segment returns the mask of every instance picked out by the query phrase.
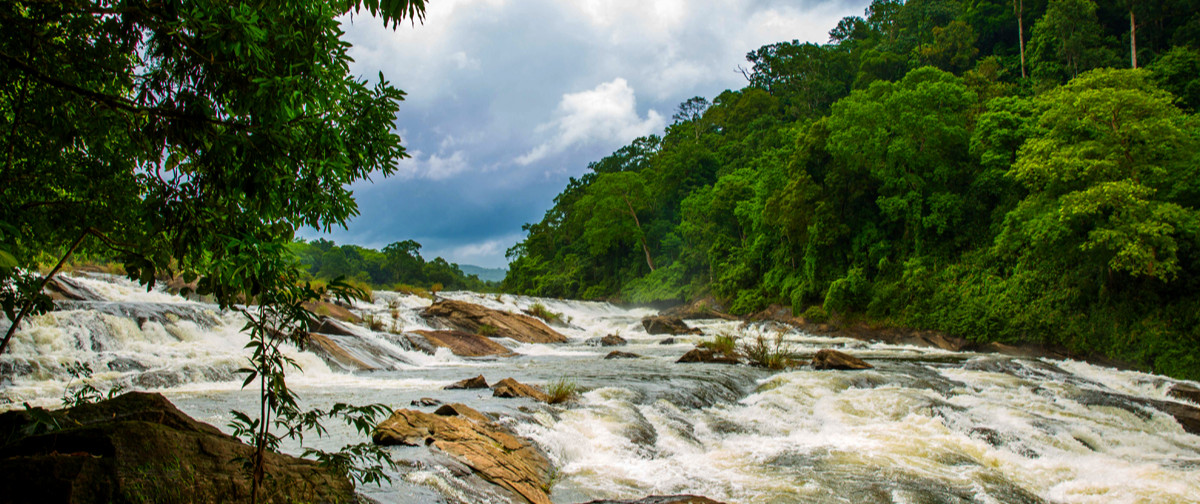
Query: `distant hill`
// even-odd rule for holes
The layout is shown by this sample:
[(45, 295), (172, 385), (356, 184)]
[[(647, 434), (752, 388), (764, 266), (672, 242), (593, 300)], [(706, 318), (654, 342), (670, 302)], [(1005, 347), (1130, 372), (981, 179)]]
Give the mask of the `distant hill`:
[(507, 273), (507, 269), (503, 268), (487, 268), (471, 265), (461, 265), (460, 263), (459, 268), (466, 276), (474, 275), (486, 282), (499, 282), (503, 280)]

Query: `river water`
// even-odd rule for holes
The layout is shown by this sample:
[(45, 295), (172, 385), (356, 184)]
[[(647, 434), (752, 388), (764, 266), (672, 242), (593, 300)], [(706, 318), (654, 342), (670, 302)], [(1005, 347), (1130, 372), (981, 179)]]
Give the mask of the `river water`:
[[(1172, 399), (1166, 393), (1179, 380), (1083, 363), (965, 353), (813, 336), (779, 326), (722, 321), (693, 321), (705, 335), (679, 337), (670, 345), (642, 330), (640, 319), (655, 312), (596, 303), (455, 292), (443, 296), (514, 312), (538, 302), (568, 318), (568, 344), (542, 345), (498, 340), (517, 354), (513, 357), (466, 359), (442, 350), (432, 356), (410, 348), (396, 333), (431, 327), (416, 313), (430, 301), (414, 296), (376, 291), (374, 303), (359, 303), (355, 310), (383, 321), (379, 332), (361, 326), (337, 343), (379, 371), (351, 372), (332, 366), (315, 353), (291, 351), (304, 370), (289, 375), (289, 383), (309, 406), (328, 406), (335, 402), (378, 403), (405, 409), (415, 398), (430, 397), (504, 415), (504, 423), (542, 448), (556, 469), (551, 497), (561, 504), (603, 498), (639, 498), (653, 494), (696, 494), (731, 503), (1021, 503), (1200, 502), (1200, 439), (1147, 403)], [(68, 363), (85, 362), (95, 371), (89, 381), (102, 391), (113, 386), (161, 392), (189, 415), (228, 431), (229, 410), (256, 411), (254, 391), (241, 390), (237, 370), (246, 363), (241, 316), (109, 277), (78, 276), (67, 279), (91, 300), (58, 302), (60, 309), (24, 323), (0, 362), (0, 409), (60, 405), (64, 395), (81, 384), (65, 370)], [(803, 355), (825, 348), (841, 349), (873, 363), (873, 370), (769, 372), (746, 366), (674, 363), (694, 344), (718, 334), (777, 337)], [(382, 502), (501, 502), (486, 486), (456, 476), (454, 466), (420, 448), (397, 447), (391, 455), (402, 464), (389, 485), (362, 488), (363, 493)], [(567, 406), (545, 406), (522, 399), (495, 399), (486, 391), (445, 391), (444, 385), (482, 373), (491, 384), (507, 376), (532, 385), (572, 379), (585, 393)], [(630, 341), (622, 350), (643, 356), (636, 360), (603, 360), (611, 348), (590, 346), (587, 339), (615, 333)], [(326, 449), (363, 441), (353, 430), (330, 425), (330, 436), (305, 442)]]

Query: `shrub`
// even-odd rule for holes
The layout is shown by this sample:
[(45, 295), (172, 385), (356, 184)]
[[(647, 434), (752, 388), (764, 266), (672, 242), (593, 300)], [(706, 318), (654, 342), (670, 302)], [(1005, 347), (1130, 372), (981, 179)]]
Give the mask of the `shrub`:
[(782, 333), (778, 333), (772, 342), (762, 335), (758, 335), (749, 342), (743, 342), (741, 346), (741, 352), (752, 365), (763, 367), (774, 370), (778, 370), (794, 366), (796, 362), (794, 353), (789, 346), (784, 344), (782, 340)]
[(825, 311), (838, 312), (845, 312), (862, 309), (868, 305), (870, 285), (861, 268), (852, 268), (846, 276), (833, 282), (828, 289), (824, 302)]
[(574, 381), (567, 378), (561, 378), (547, 385), (546, 393), (549, 397), (547, 401), (550, 404), (560, 404), (574, 399), (578, 394), (578, 386)]
[(534, 303), (524, 312), (530, 315), (538, 318), (548, 323), (560, 323), (564, 320), (562, 314), (553, 312), (549, 310), (542, 303)]
[(736, 337), (728, 334), (723, 333), (715, 336), (713, 340), (700, 343), (700, 346), (731, 357), (736, 356), (737, 352), (738, 342)]
[(812, 323), (826, 323), (829, 319), (829, 315), (823, 306), (814, 304), (807, 308), (802, 315), (805, 320)]

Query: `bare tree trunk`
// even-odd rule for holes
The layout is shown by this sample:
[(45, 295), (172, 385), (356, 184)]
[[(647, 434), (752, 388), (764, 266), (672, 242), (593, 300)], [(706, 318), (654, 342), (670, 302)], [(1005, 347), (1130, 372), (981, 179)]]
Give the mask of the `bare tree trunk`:
[(1132, 3), (1131, 2), (1129, 11), (1130, 19), (1131, 54), (1131, 64), (1133, 69), (1137, 69), (1138, 65), (1136, 39), (1136, 28), (1135, 17)]
[(639, 231), (640, 240), (648, 266), (652, 272), (655, 270), (651, 255), (646, 242), (644, 232), (640, 226), (640, 222), (626, 194), (622, 196), (627, 205), (630, 214), (633, 218), (636, 226)]
[(1014, 0), (1014, 13), (1016, 14), (1018, 23), (1019, 47), (1020, 53), (1022, 78), (1026, 78), (1026, 63), (1024, 42), (1023, 33), (1023, 0)]

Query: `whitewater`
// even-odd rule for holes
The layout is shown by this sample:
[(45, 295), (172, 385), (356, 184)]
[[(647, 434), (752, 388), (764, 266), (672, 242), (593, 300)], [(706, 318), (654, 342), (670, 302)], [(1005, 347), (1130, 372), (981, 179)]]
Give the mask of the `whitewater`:
[[(515, 356), (463, 359), (442, 348), (431, 356), (411, 346), (403, 332), (435, 329), (417, 313), (431, 302), (418, 296), (376, 291), (372, 302), (357, 302), (352, 311), (376, 321), (375, 330), (361, 324), (334, 341), (348, 353), (377, 370), (351, 371), (312, 351), (288, 350), (303, 369), (288, 374), (288, 382), (309, 407), (326, 407), (336, 402), (383, 403), (392, 408), (410, 408), (410, 402), (427, 396), (500, 415), (504, 424), (543, 450), (556, 470), (550, 498), (562, 504), (605, 498), (633, 499), (653, 494), (695, 494), (730, 503), (1023, 503), (1200, 502), (1200, 436), (1190, 434), (1170, 415), (1153, 406), (1166, 400), (1198, 406), (1167, 395), (1172, 386), (1200, 384), (1076, 361), (1010, 357), (815, 336), (777, 324), (716, 320), (690, 321), (703, 335), (666, 337), (645, 333), (640, 320), (657, 311), (609, 304), (463, 292), (442, 293), (443, 297), (517, 313), (537, 303), (564, 315), (567, 344), (528, 344), (499, 339)], [(82, 384), (66, 367), (79, 361), (91, 366), (93, 387), (160, 392), (191, 416), (229, 432), (230, 410), (257, 411), (255, 390), (242, 390), (239, 368), (246, 366), (244, 320), (239, 314), (109, 276), (80, 274), (66, 278), (87, 300), (57, 302), (57, 310), (23, 322), (0, 363), (0, 410), (61, 406), (63, 397)], [(778, 373), (747, 366), (675, 363), (693, 345), (720, 335), (778, 338), (804, 356), (829, 347), (863, 358), (876, 368), (859, 371), (820, 371), (807, 367)], [(463, 477), (421, 448), (389, 447), (399, 466), (388, 485), (359, 489), (380, 502), (503, 502), (499, 494)], [(481, 374), (491, 383), (507, 377), (539, 386), (567, 378), (584, 390), (579, 399), (563, 405), (546, 405), (523, 399), (502, 399), (474, 390), (442, 390), (449, 383)], [(353, 429), (332, 425), (329, 436), (305, 442), (325, 450), (363, 441)], [(625, 360), (602, 359), (613, 348), (592, 346), (589, 339), (616, 333), (629, 342), (620, 349), (643, 357)]]

